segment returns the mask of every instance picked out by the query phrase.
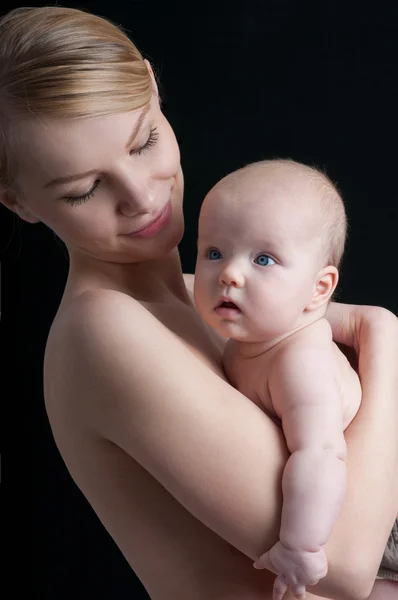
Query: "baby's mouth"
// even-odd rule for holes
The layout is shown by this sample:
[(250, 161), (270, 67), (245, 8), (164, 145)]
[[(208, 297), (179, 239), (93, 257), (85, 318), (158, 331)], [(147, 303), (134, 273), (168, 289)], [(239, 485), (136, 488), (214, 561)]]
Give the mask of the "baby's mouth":
[(230, 301), (221, 300), (215, 308), (215, 312), (220, 316), (228, 317), (230, 318), (236, 316), (241, 313), (240, 308), (234, 303)]
[(223, 301), (218, 304), (217, 308), (230, 308), (239, 310), (235, 303)]

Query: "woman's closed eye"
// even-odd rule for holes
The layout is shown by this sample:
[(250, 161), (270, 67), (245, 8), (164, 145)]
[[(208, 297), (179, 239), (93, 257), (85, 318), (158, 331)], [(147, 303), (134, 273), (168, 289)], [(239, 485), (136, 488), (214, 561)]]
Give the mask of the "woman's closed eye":
[(88, 200), (93, 196), (94, 196), (95, 192), (100, 185), (101, 184), (101, 180), (96, 180), (94, 184), (90, 190), (84, 194), (80, 196), (65, 197), (63, 200), (67, 203), (74, 204), (81, 204)]
[[(62, 198), (67, 203), (77, 205), (85, 202), (95, 195), (95, 193), (100, 185), (102, 180), (97, 179), (94, 184), (90, 190), (83, 194), (78, 196), (73, 196)], [(130, 151), (130, 155), (141, 155), (147, 151), (157, 143), (159, 136), (159, 134), (156, 127), (151, 128), (149, 136), (145, 144), (138, 148)]]
[(134, 155), (135, 154), (140, 155), (147, 151), (150, 148), (156, 144), (159, 138), (159, 134), (157, 131), (157, 127), (155, 127), (150, 129), (150, 133), (148, 138), (145, 144), (137, 149), (133, 150), (130, 151), (130, 155)]

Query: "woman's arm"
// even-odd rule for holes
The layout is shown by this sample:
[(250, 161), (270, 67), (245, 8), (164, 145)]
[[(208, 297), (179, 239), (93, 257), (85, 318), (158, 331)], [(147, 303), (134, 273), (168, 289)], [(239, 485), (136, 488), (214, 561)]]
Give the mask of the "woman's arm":
[(339, 577), (341, 584), (348, 585), (354, 569), (363, 585), (363, 593), (366, 598), (370, 593), (391, 528), (398, 512), (398, 321), (392, 313), (380, 308), (331, 304), (327, 316), (332, 326), (334, 338), (337, 342), (356, 348), (359, 360), (358, 365), (363, 391), (362, 403), (357, 416), (346, 431), (348, 476), (346, 501), (326, 549), (331, 566), (328, 581), (320, 583), (313, 588), (314, 593), (327, 594), (327, 585), (337, 583), (332, 580)]
[[(72, 340), (65, 367), (69, 374), (67, 395), (77, 401), (101, 434), (122, 448), (143, 466), (184, 506), (201, 521), (249, 557), (255, 559), (276, 542), (279, 533), (281, 501), (281, 475), (288, 455), (281, 432), (261, 410), (215, 374), (140, 305), (120, 294), (111, 293), (85, 296), (68, 325), (68, 338)], [(363, 404), (355, 425), (348, 431), (348, 494), (345, 506), (328, 546), (330, 573), (318, 588), (320, 592), (340, 598), (361, 598), (374, 573), (393, 519), (393, 473), (398, 467), (398, 437), (392, 426), (398, 404), (391, 374), (393, 355), (398, 358), (392, 334), (396, 322), (382, 311), (379, 318), (369, 321), (364, 315), (359, 337), (361, 369), (365, 391)], [(341, 327), (340, 342), (348, 341)], [(369, 546), (364, 560), (364, 543)], [(373, 353), (380, 354), (374, 362)]]
[(231, 386), (196, 356), (189, 348), (139, 304), (128, 297), (114, 292), (83, 297), (66, 326), (71, 347), (67, 351), (68, 361), (65, 365), (68, 390), (64, 390), (69, 398), (75, 398), (78, 405), (87, 409), (87, 421), (93, 422), (102, 436), (118, 445), (136, 460), (196, 517), (244, 553), (254, 559), (263, 549), (278, 540), (281, 502), (281, 477), (288, 454), (281, 431), (259, 408)]

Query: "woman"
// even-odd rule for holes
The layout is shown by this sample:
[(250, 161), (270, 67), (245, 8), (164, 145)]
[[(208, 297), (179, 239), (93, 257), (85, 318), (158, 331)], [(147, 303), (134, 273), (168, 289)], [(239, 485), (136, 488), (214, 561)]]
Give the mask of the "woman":
[[(182, 197), (183, 183), (179, 152), (174, 134), (162, 113), (151, 68), (125, 34), (105, 20), (73, 9), (47, 7), (38, 9), (18, 9), (5, 17), (0, 26), (1, 202), (27, 222), (43, 222), (63, 240), (68, 248), (70, 267), (64, 294), (48, 339), (45, 361), (45, 403), (55, 439), (69, 472), (154, 600), (198, 598), (271, 599), (273, 573), (254, 570), (251, 563), (277, 540), (281, 502), (281, 475), (287, 455), (280, 430), (264, 413), (227, 383), (221, 369), (222, 342), (201, 321), (192, 304), (192, 276), (183, 277), (177, 247), (183, 233)], [(398, 445), (395, 427), (398, 417), (396, 382), (392, 374), (398, 358), (396, 318), (385, 310), (333, 305), (328, 312), (336, 340), (352, 347), (359, 353), (359, 367), (364, 393), (362, 408), (348, 432), (348, 495), (327, 550), (330, 572), (313, 592), (336, 600), (369, 596), (396, 512)]]

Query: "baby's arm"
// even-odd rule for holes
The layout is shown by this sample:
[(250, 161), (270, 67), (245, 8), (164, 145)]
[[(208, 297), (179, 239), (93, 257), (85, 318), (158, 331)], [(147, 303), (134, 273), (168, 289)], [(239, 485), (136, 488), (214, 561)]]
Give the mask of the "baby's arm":
[(283, 476), (283, 490), (284, 498), (280, 539), (287, 546), (312, 552), (320, 549), (328, 540), (344, 500), (346, 469), (345, 463), (346, 453), (346, 446), (343, 433), (343, 416), (342, 403), (328, 355), (324, 356), (319, 350), (314, 351), (297, 348), (282, 360), (280, 375), (273, 373), (277, 378), (270, 391), (276, 411), (281, 419), (286, 442), (291, 455), (286, 465)]
[(343, 415), (341, 398), (333, 375), (334, 371), (329, 353), (318, 347), (310, 348), (291, 346), (273, 366), (269, 382), (272, 401), (276, 412), (281, 419), (287, 445), (291, 454), (287, 462), (282, 478), (283, 502), (280, 535), (280, 541), (270, 551), (266, 558), (272, 561), (274, 569), (281, 576), (277, 579), (274, 598), (281, 598), (288, 583), (298, 596), (303, 593), (306, 585), (314, 585), (327, 573), (327, 565), (323, 547), (330, 536), (344, 501), (346, 484), (346, 446), (343, 433)]

